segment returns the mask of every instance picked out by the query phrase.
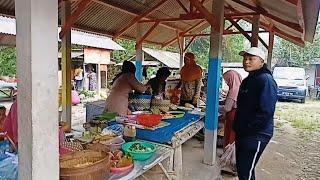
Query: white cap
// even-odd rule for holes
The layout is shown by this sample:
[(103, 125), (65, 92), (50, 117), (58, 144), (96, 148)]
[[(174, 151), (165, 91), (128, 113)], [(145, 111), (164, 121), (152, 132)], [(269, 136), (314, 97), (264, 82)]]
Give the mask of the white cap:
[(265, 60), (265, 55), (264, 50), (263, 52), (260, 48), (256, 47), (252, 47), (244, 51), (241, 51), (239, 54), (239, 55), (244, 56), (246, 54), (248, 54), (260, 57), (261, 59)]

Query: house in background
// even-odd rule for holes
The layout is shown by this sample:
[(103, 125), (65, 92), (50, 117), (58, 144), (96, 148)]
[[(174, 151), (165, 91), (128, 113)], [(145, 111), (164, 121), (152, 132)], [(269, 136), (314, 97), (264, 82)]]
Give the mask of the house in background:
[[(92, 67), (95, 71), (97, 75), (98, 86), (97, 91), (99, 93), (101, 89), (106, 87), (107, 81), (107, 64), (115, 64), (110, 60), (111, 52), (115, 50), (126, 50), (110, 38), (103, 36), (82, 32), (74, 30), (71, 30), (71, 44), (81, 46), (77, 50), (73, 50), (71, 55), (72, 59), (72, 69), (78, 66), (82, 66), (85, 71), (88, 67)], [(16, 39), (16, 24), (15, 19), (6, 17), (0, 16), (0, 41), (1, 47), (15, 47)], [(59, 66), (59, 84), (60, 86), (62, 82), (61, 66)], [(59, 65), (60, 65), (62, 54), (60, 52), (58, 53)], [(62, 28), (58, 28), (58, 34)], [(57, 40), (61, 43), (61, 38)], [(84, 82), (88, 82), (87, 78)]]
[(309, 66), (306, 69), (306, 73), (307, 77), (309, 77), (307, 82), (309, 87), (319, 87), (320, 85), (320, 58), (315, 58), (309, 62)]

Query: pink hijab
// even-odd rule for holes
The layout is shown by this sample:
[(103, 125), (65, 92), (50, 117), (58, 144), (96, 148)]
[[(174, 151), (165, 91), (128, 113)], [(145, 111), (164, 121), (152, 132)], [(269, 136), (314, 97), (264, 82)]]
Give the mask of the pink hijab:
[(226, 83), (229, 87), (229, 90), (226, 98), (233, 99), (231, 100), (237, 101), (237, 98), (241, 82), (242, 82), (242, 78), (240, 74), (237, 72), (233, 70), (229, 70), (223, 74), (223, 77)]

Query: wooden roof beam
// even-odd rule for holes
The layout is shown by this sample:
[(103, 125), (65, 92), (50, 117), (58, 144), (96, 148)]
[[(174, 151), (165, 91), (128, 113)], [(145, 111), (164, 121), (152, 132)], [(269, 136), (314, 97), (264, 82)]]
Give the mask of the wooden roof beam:
[(219, 32), (218, 25), (218, 23), (212, 13), (211, 13), (204, 7), (202, 3), (197, 0), (189, 0), (191, 5), (193, 6), (200, 12), (213, 28), (215, 31)]
[(233, 19), (230, 18), (228, 19), (230, 23), (233, 23), (231, 24), (239, 30), (239, 32), (241, 32), (251, 43), (252, 41), (252, 39), (250, 35), (244, 30), (243, 29), (238, 23), (233, 20)]
[(142, 39), (138, 39), (140, 40), (136, 43), (136, 47), (139, 47), (143, 42), (153, 31), (159, 24), (161, 22), (155, 22), (153, 26), (140, 38)]
[(251, 16), (260, 14), (256, 12), (247, 12), (245, 13), (231, 13), (225, 14), (225, 18), (239, 18)]
[(194, 41), (196, 37), (197, 36), (192, 36), (192, 37), (184, 49), (183, 52), (186, 52), (187, 50), (191, 45)]
[[(273, 26), (272, 30), (273, 30), (274, 33), (282, 38), (295, 43), (296, 44), (300, 46), (304, 46), (305, 44), (305, 43), (301, 38), (294, 36), (291, 35), (284, 32), (277, 28), (278, 27)], [(268, 31), (270, 30), (270, 25), (263, 22), (260, 22), (260, 27)], [(249, 19), (244, 18), (245, 21), (246, 19), (246, 21), (251, 23), (251, 20)]]
[(297, 5), (299, 0), (285, 0), (285, 1), (290, 3), (294, 5)]
[(153, 12), (163, 5), (163, 4), (168, 1), (167, 0), (163, 0), (161, 1), (153, 7), (147, 11), (141, 14), (136, 16), (128, 25), (116, 33), (115, 32), (114, 39), (115, 39), (121, 36), (122, 35), (135, 24), (143, 18), (144, 18), (149, 15), (149, 14)]
[(59, 37), (62, 38), (68, 30), (70, 30), (72, 26), (73, 26), (76, 21), (85, 10), (88, 6), (90, 4), (91, 0), (81, 0), (78, 5), (76, 10), (75, 11), (70, 17), (67, 21), (66, 24), (63, 25), (59, 34)]
[(299, 24), (290, 22), (282, 19), (278, 17), (267, 12), (266, 10), (259, 6), (256, 7), (241, 1), (242, 0), (232, 0), (232, 1), (237, 3), (241, 5), (242, 6), (254, 11), (263, 15), (277, 22), (287, 26), (294, 30), (295, 30), (299, 32), (303, 32), (303, 29)]
[(189, 13), (189, 11), (188, 10), (180, 0), (176, 0), (177, 2), (180, 6), (180, 8), (181, 6), (183, 10), (187, 13)]
[[(181, 35), (183, 35), (190, 32), (191, 31), (196, 28), (204, 24), (205, 23), (207, 22), (204, 20), (203, 20), (199, 22), (194, 25), (187, 30), (181, 33)], [(169, 46), (174, 43), (177, 39), (177, 37), (174, 38), (163, 44), (162, 43), (162, 48)]]

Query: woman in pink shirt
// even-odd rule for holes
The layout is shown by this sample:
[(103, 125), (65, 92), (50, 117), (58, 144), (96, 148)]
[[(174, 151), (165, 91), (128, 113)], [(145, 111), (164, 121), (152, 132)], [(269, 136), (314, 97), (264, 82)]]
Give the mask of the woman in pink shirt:
[(235, 134), (232, 128), (233, 123), (237, 106), (237, 98), (240, 86), (240, 85), (242, 81), (241, 75), (237, 72), (233, 70), (229, 70), (223, 74), (223, 77), (225, 81), (229, 88), (229, 90), (226, 96), (225, 102), (224, 105), (220, 106), (219, 111), (225, 118), (224, 139), (224, 147), (225, 147), (229, 144), (233, 143), (235, 140)]

